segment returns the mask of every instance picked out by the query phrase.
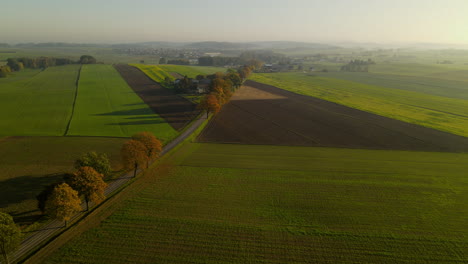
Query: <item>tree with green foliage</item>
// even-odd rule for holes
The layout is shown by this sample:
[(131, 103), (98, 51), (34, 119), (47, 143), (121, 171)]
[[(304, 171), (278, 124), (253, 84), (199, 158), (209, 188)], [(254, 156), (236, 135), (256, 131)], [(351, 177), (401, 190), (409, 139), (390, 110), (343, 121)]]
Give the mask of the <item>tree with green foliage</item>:
[(147, 162), (148, 159), (146, 147), (139, 141), (132, 139), (127, 141), (122, 145), (121, 152), (122, 164), (124, 168), (129, 170), (132, 169), (134, 170), (134, 178), (136, 175), (137, 169)]
[(132, 139), (140, 142), (144, 145), (146, 149), (147, 163), (147, 168), (149, 165), (149, 161), (158, 158), (162, 150), (162, 144), (160, 140), (155, 137), (152, 133), (148, 132), (140, 132), (134, 135), (133, 134)]
[(89, 202), (100, 203), (105, 197), (104, 192), (107, 186), (103, 179), (103, 174), (99, 173), (93, 168), (88, 166), (78, 168), (76, 172), (72, 174), (69, 180), (69, 185), (81, 195), (85, 198), (86, 204), (86, 210), (89, 211)]
[(93, 56), (87, 55), (82, 55), (80, 58), (79, 63), (82, 64), (96, 64), (97, 61), (96, 60)]
[(8, 254), (12, 252), (18, 248), (20, 244), (22, 236), (21, 237), (21, 232), (18, 226), (14, 222), (13, 218), (8, 214), (0, 212), (0, 253), (7, 264), (9, 261)]
[(65, 227), (67, 226), (67, 222), (70, 220), (73, 215), (81, 210), (81, 201), (79, 195), (77, 191), (72, 189), (67, 183), (62, 183), (56, 186), (49, 197), (46, 202), (46, 213), (51, 217), (58, 220), (65, 222)]
[(104, 176), (108, 176), (112, 173), (110, 162), (106, 154), (104, 153), (99, 154), (93, 151), (85, 154), (81, 157), (75, 161), (75, 169), (78, 169), (82, 167), (87, 167), (85, 166), (91, 167), (99, 173), (103, 174)]

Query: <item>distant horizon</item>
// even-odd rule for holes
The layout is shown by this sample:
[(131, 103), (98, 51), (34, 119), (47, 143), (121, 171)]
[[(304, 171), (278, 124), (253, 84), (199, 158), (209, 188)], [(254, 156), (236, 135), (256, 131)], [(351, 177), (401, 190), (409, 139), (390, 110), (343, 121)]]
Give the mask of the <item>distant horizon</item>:
[(424, 0), (330, 0), (326, 1), (310, 0), (291, 0), (286, 3), (278, 0), (238, 0), (235, 4), (226, 0), (207, 0), (194, 2), (189, 0), (174, 0), (170, 2), (159, 0), (116, 0), (111, 3), (103, 0), (84, 0), (78, 1), (56, 0), (16, 0), (2, 3), (3, 14), (0, 20), (1, 43), (58, 42), (107, 44), (137, 43), (164, 40), (170, 42), (201, 42), (205, 40), (224, 42), (290, 41), (316, 43), (375, 43), (379, 44), (436, 43), (451, 45), (468, 45), (468, 34), (464, 34), (468, 26), (468, 1), (462, 0), (434, 0), (429, 4)]

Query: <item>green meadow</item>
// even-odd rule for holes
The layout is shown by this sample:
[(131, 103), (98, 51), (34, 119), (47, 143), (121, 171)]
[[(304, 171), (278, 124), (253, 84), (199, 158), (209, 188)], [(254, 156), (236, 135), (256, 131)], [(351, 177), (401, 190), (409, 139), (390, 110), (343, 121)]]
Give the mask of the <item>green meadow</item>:
[(417, 92), (410, 90), (396, 89), (362, 83), (357, 81), (343, 80), (310, 74), (298, 73), (276, 73), (272, 74), (254, 74), (249, 79), (271, 85), (296, 93), (315, 97), (365, 111), (395, 119), (436, 129), (463, 136), (468, 136), (468, 100), (438, 96), (426, 93)]
[[(404, 75), (382, 74), (351, 72), (331, 72), (327, 73), (317, 73), (318, 76), (339, 79), (371, 85), (417, 92), (438, 96), (468, 100), (468, 72), (465, 73), (466, 80), (451, 80), (436, 78), (432, 75), (428, 76), (408, 76)], [(452, 73), (445, 73), (445, 77), (449, 76)], [(457, 72), (453, 72), (455, 75)]]
[(133, 134), (142, 131), (148, 131), (153, 133), (164, 142), (166, 142), (175, 137), (177, 133), (166, 121), (153, 112), (133, 91), (114, 68), (110, 65), (84, 65), (80, 75), (79, 85), (74, 114), (72, 120), (69, 131), (66, 135), (129, 137)]
[(35, 221), (38, 214), (36, 196), (41, 192), (46, 185), (62, 180), (63, 173), (74, 171), (73, 165), (75, 160), (85, 153), (91, 151), (96, 151), (107, 154), (115, 170), (120, 170), (120, 148), (125, 139), (117, 138), (87, 137), (64, 137), (6, 137), (0, 139), (0, 172), (0, 210), (12, 214), (17, 222), (21, 224), (29, 224)]
[(142, 177), (140, 186), (127, 193), (128, 197), (113, 214), (98, 227), (89, 230), (55, 252), (45, 263), (302, 263), (467, 263), (468, 232), (466, 228), (468, 189), (466, 154), (410, 152), (276, 146), (256, 146), (188, 143)]
[(64, 134), (72, 112), (73, 102), (76, 89), (76, 83), (80, 66), (78, 65), (66, 65), (68, 66), (50, 67), (43, 71), (35, 70), (26, 70), (21, 72), (15, 73), (7, 78), (0, 79), (0, 121), (0, 136), (7, 136), (11, 135), (20, 136), (42, 135), (55, 136), (59, 136)]
[(167, 72), (174, 72), (179, 74), (183, 76), (187, 76), (190, 78), (194, 78), (198, 75), (205, 75), (212, 74), (218, 72), (226, 72), (226, 68), (220, 67), (198, 66), (193, 66), (173, 65), (159, 65), (159, 67)]

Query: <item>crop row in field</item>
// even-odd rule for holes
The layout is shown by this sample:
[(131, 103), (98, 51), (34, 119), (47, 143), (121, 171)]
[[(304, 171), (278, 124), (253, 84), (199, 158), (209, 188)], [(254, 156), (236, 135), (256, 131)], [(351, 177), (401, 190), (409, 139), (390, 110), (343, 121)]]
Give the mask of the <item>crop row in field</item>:
[(17, 222), (24, 224), (33, 223), (39, 214), (36, 204), (36, 195), (40, 193), (46, 185), (53, 183), (61, 179), (63, 173), (73, 171), (73, 164), (75, 160), (83, 154), (89, 151), (97, 151), (101, 153), (106, 153), (111, 161), (114, 169), (119, 169), (120, 157), (119, 152), (124, 139), (116, 138), (90, 137), (7, 137), (0, 140), (0, 172), (0, 210), (12, 214)]
[(56, 136), (65, 134), (66, 126), (71, 116), (74, 97), (76, 89), (76, 83), (80, 66), (76, 65), (68, 65), (59, 67), (51, 67), (41, 72), (37, 70), (26, 70), (8, 78), (0, 80), (0, 135), (14, 135), (18, 136), (33, 135), (49, 135)]
[(82, 69), (80, 76), (78, 93), (76, 101), (74, 115), (67, 135), (94, 136), (107, 136), (128, 137), (140, 131), (149, 131), (165, 142), (175, 137), (177, 133), (165, 120), (153, 112), (143, 101), (137, 94), (135, 94), (125, 81), (111, 65), (85, 65)]
[(380, 115), (403, 121), (433, 128), (455, 134), (468, 137), (468, 100), (456, 99), (397, 89), (393, 89), (343, 80), (309, 75), (301, 73), (276, 73), (274, 74), (254, 74), (251, 78), (252, 80), (275, 86), (296, 93), (311, 96)]
[(146, 263), (150, 262), (165, 263), (424, 263), (465, 263), (468, 259), (465, 249), (468, 245), (466, 223), (462, 216), (468, 213), (465, 202), (468, 197), (468, 181), (464, 174), (468, 167), (465, 161), (468, 157), (464, 154), (361, 150), (275, 146), (257, 146), (202, 144), (187, 144), (163, 163), (159, 169), (146, 175), (144, 187), (131, 195), (117, 211), (99, 226), (76, 238), (56, 252), (46, 263)]

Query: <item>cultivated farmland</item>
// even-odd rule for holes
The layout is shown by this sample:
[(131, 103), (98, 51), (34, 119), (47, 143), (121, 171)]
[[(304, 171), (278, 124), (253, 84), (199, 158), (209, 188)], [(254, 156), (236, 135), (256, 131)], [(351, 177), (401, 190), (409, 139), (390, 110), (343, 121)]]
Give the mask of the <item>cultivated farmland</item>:
[(12, 77), (0, 80), (0, 135), (12, 136), (43, 135), (59, 136), (64, 135), (68, 123), (71, 116), (76, 88), (76, 84), (80, 66), (78, 65), (68, 65), (66, 66), (50, 67), (43, 71), (33, 70), (27, 70), (17, 73)]
[(232, 97), (231, 100), (212, 121), (197, 139), (201, 142), (256, 144), (318, 146), (357, 148), (413, 150), (432, 151), (449, 151), (464, 152), (468, 151), (468, 138), (463, 137), (383, 117), (315, 98), (296, 94), (267, 85), (249, 81)]
[(395, 89), (349, 81), (310, 75), (302, 73), (277, 73), (273, 74), (255, 74), (250, 78), (255, 81), (275, 86), (299, 94), (315, 97), (372, 113), (406, 122), (420, 125), (468, 137), (468, 100), (436, 96), (424, 93)]
[(138, 95), (137, 96), (115, 69), (110, 65), (84, 65), (81, 71), (75, 109), (70, 127), (67, 135), (94, 136), (105, 136), (128, 137), (140, 131), (149, 131), (165, 142), (175, 137), (177, 133), (165, 120), (153, 112)]
[(468, 198), (468, 183), (465, 173), (468, 169), (466, 154), (363, 150), (278, 146), (260, 146), (201, 144), (188, 144), (167, 160), (156, 170), (147, 174), (132, 190), (127, 200), (120, 204), (120, 208), (97, 228), (87, 231), (57, 251), (46, 263), (304, 263), (466, 263), (468, 242), (465, 216), (468, 212), (465, 202)]
[(180, 131), (182, 129), (196, 117), (199, 112), (196, 108), (195, 104), (182, 97), (177, 95), (172, 91), (163, 87), (148, 77), (141, 71), (135, 67), (127, 65), (116, 65), (115, 67), (130, 86), (152, 110), (160, 116), (175, 129)]
[(212, 74), (218, 72), (225, 72), (226, 68), (219, 67), (197, 66), (192, 66), (170, 65), (159, 65), (160, 68), (165, 70), (167, 72), (172, 72), (177, 73), (183, 76), (187, 76), (190, 78), (194, 78), (198, 75), (205, 75)]

